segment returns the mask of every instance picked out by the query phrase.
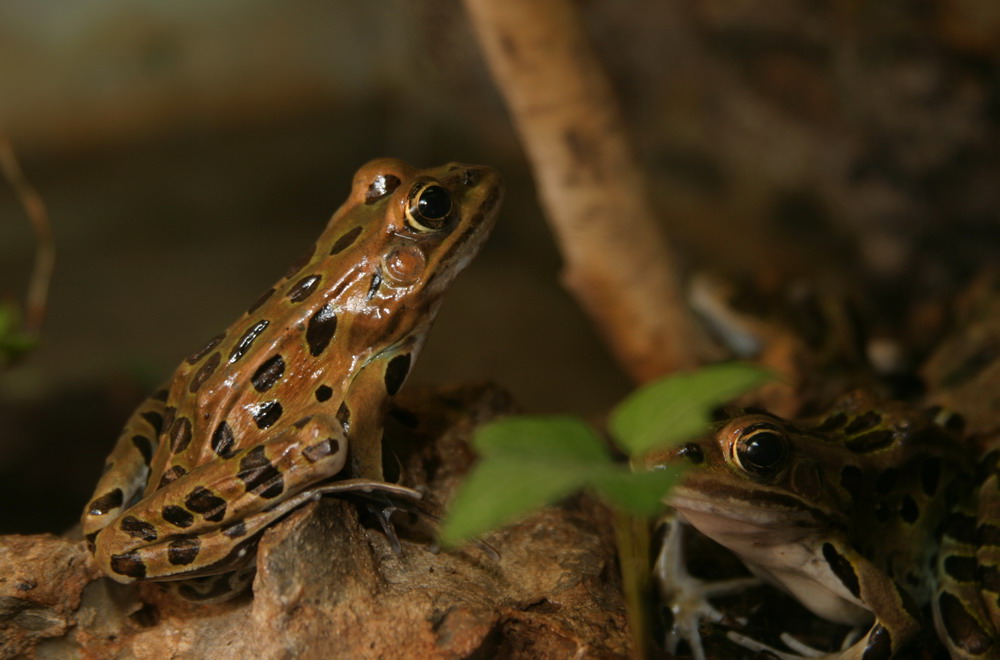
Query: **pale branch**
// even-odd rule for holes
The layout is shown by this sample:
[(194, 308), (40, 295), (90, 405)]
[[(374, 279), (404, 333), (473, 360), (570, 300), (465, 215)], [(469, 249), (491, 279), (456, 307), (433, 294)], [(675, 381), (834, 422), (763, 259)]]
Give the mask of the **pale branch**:
[(678, 369), (697, 366), (696, 328), (685, 304), (674, 261), (651, 208), (645, 176), (629, 140), (615, 95), (570, 0), (464, 0), (492, 74), (508, 105), (532, 165), (546, 215), (560, 245), (564, 261), (563, 282), (599, 328), (618, 361), (635, 380), (642, 382)]

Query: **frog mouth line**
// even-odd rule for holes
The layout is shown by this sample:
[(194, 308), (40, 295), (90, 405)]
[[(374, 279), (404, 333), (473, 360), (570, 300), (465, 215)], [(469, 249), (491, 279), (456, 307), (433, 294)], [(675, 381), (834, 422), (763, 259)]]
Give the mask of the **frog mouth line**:
[(728, 487), (716, 487), (717, 492), (709, 496), (689, 487), (679, 486), (668, 496), (667, 504), (681, 512), (689, 511), (700, 516), (714, 516), (720, 519), (760, 528), (810, 528), (824, 526), (842, 527), (826, 513), (806, 504), (794, 496), (766, 491)]

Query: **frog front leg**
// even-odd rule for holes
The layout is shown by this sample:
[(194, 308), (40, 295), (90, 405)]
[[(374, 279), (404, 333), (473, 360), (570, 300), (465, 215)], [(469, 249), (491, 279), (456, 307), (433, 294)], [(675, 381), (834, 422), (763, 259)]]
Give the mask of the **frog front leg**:
[(360, 478), (384, 482), (382, 449), (383, 421), (391, 399), (401, 388), (409, 372), (413, 356), (419, 347), (411, 342), (404, 347), (384, 352), (367, 364), (352, 380), (336, 416), (342, 421), (351, 445), (350, 458), (350, 473)]
[[(250, 545), (265, 527), (304, 502), (301, 491), (339, 473), (346, 463), (347, 442), (340, 422), (334, 417), (317, 415), (299, 421), (279, 433), (274, 439), (202, 465), (148, 495), (99, 531), (95, 540), (95, 558), (104, 571), (115, 580), (126, 583), (139, 579), (172, 579), (223, 572), (241, 564)], [(304, 499), (316, 496), (312, 489)]]

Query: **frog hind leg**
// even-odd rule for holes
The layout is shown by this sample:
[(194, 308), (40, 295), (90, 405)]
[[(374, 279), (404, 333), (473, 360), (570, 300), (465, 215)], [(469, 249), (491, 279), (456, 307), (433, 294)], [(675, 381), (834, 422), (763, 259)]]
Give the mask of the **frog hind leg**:
[(874, 613), (876, 619), (867, 634), (841, 653), (833, 656), (845, 660), (887, 660), (894, 657), (916, 636), (922, 626), (922, 617), (915, 600), (881, 569), (847, 544), (836, 542), (825, 542), (822, 548), (822, 555), (833, 573), (854, 598)]
[(334, 417), (315, 415), (285, 428), (269, 441), (205, 463), (150, 493), (99, 529), (95, 540), (95, 560), (112, 579), (127, 583), (137, 579), (175, 579), (191, 575), (223, 572), (239, 559), (239, 553), (256, 532), (288, 511), (287, 503), (310, 485), (340, 472), (345, 464), (347, 449), (342, 426)]
[(150, 464), (158, 446), (160, 436), (164, 423), (167, 389), (160, 389), (141, 404), (130, 416), (105, 464), (104, 471), (85, 509), (81, 519), (83, 532), (92, 550), (96, 534), (116, 519), (120, 513), (138, 498), (146, 486), (150, 470)]
[(1000, 549), (997, 525), (1000, 525), (1000, 498), (996, 473), (987, 476), (976, 497), (969, 497), (952, 511), (941, 544), (937, 565), (938, 586), (932, 603), (935, 625), (939, 636), (953, 658), (965, 660), (991, 658), (997, 657), (997, 626), (1000, 621), (997, 602), (1000, 588)]
[(223, 573), (244, 565), (251, 558), (258, 535), (269, 525), (311, 499), (327, 493), (370, 493), (383, 490), (401, 497), (419, 498), (419, 494), (405, 487), (367, 479), (329, 479), (341, 472), (346, 462), (347, 444), (341, 423), (333, 417), (318, 415), (298, 421), (266, 443), (246, 448), (226, 458), (207, 462), (147, 496), (98, 533), (94, 558), (111, 578), (126, 583), (139, 579), (168, 580)]
[[(209, 533), (203, 537), (202, 542), (205, 547), (231, 545), (225, 557), (208, 570), (223, 570), (229, 567), (237, 567), (233, 570), (166, 582), (163, 586), (183, 599), (201, 604), (214, 604), (230, 600), (248, 589), (256, 572), (256, 566), (247, 562), (254, 556), (256, 544), (264, 530), (282, 517), (309, 501), (325, 495), (352, 494), (387, 502), (389, 497), (397, 498), (393, 508), (410, 509), (400, 504), (402, 500), (418, 500), (421, 496), (419, 492), (398, 485), (357, 479), (345, 479), (331, 482), (307, 489), (276, 507), (248, 517), (240, 524)], [(234, 537), (243, 538), (242, 542), (232, 545)], [(220, 534), (227, 539), (217, 538)]]

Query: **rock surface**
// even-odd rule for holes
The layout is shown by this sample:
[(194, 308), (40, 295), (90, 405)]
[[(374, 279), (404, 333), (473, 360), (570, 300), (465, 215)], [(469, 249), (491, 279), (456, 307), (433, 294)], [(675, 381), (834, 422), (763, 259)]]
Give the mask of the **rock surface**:
[[(124, 658), (225, 658), (249, 656), (263, 658), (347, 658), (624, 657), (629, 649), (607, 512), (582, 496), (491, 535), (486, 541), (500, 553), (497, 559), (479, 545), (435, 554), (428, 524), (416, 517), (396, 514), (403, 551), (398, 555), (365, 507), (344, 499), (326, 498), (306, 505), (264, 533), (259, 545), (253, 593), (217, 605), (192, 605), (153, 584), (122, 586), (100, 578), (82, 543), (50, 536), (0, 538), (0, 639), (3, 658), (26, 653), (37, 657)], [(479, 386), (420, 392), (403, 397), (386, 434), (399, 462), (403, 482), (425, 490), (432, 511), (443, 506), (473, 459), (466, 440), (476, 424), (513, 409), (509, 396), (494, 386)]]

